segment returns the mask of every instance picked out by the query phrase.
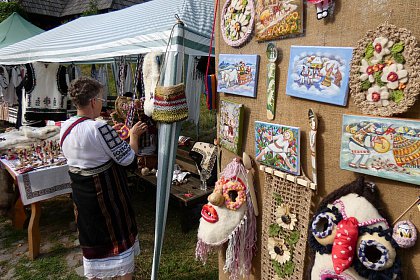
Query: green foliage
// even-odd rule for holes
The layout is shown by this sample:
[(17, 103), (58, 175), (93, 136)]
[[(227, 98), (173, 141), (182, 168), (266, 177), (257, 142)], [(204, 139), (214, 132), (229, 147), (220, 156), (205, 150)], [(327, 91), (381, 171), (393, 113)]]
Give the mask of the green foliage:
[(370, 44), (366, 47), (365, 52), (365, 59), (367, 60), (371, 58), (372, 56), (373, 58), (374, 49), (373, 44)]
[(406, 63), (405, 62), (405, 59), (403, 55), (400, 53), (393, 53), (392, 55), (395, 61), (396, 62), (402, 64)]
[(368, 90), (371, 86), (371, 84), (369, 80), (368, 79), (366, 80), (361, 82), (361, 86), (362, 90)]
[(293, 231), (292, 231), (289, 237), (290, 238), (286, 238), (288, 239), (286, 240), (288, 244), (292, 247), (299, 241), (300, 236), (300, 232), (297, 230)]
[(381, 81), (382, 71), (377, 71), (379, 72), (375, 72), (374, 76), (376, 84), (381, 87), (385, 85), (385, 84), (382, 80)]
[(291, 261), (290, 260), (286, 262), (286, 263), (282, 265), (276, 261), (272, 260), (271, 259), (273, 267), (276, 273), (280, 278), (284, 278), (293, 274), (295, 266), (295, 264)]
[(287, 276), (289, 276), (294, 273), (295, 264), (291, 261), (289, 261), (284, 264), (284, 271)]
[(279, 225), (276, 223), (272, 224), (269, 227), (268, 233), (269, 237), (274, 237), (278, 236), (281, 229), (280, 225)]
[(400, 43), (396, 43), (392, 46), (391, 51), (392, 54), (399, 53), (403, 51), (404, 49), (404, 43), (402, 42), (398, 42)]
[(26, 15), (25, 11), (23, 9), (17, 1), (12, 1), (14, 2), (0, 2), (0, 22), (4, 21), (7, 18), (14, 12), (16, 12), (20, 14), (21, 16), (25, 17)]
[(404, 97), (404, 92), (400, 90), (395, 90), (393, 91), (392, 91), (389, 98), (398, 104), (398, 103), (402, 101)]
[(98, 8), (98, 0), (89, 0), (89, 8), (81, 14), (83, 15), (81, 16), (87, 16), (94, 15), (98, 14), (99, 9)]

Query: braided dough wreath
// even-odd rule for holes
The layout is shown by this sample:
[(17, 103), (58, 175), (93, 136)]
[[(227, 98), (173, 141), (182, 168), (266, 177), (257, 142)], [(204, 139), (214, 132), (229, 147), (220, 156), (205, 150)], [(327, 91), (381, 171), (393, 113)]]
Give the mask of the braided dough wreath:
[(253, 0), (227, 0), (223, 8), (221, 22), (221, 32), (224, 40), (229, 46), (236, 47), (240, 46), (246, 42), (250, 36), (253, 30), (254, 22), (254, 15), (255, 13)]
[(350, 77), (350, 92), (356, 105), (364, 114), (368, 114), (382, 116), (389, 116), (402, 113), (408, 110), (416, 101), (420, 85), (420, 50), (416, 39), (406, 28), (397, 28), (396, 26), (386, 23), (381, 25), (375, 31), (368, 31), (364, 38), (358, 41), (357, 47), (354, 49)]

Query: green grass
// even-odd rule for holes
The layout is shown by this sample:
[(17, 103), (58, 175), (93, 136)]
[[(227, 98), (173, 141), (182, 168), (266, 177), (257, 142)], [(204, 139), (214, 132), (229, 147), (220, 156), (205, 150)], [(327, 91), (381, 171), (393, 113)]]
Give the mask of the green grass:
[[(182, 232), (180, 223), (181, 211), (177, 206), (170, 203), (169, 208), (160, 264), (158, 279), (165, 280), (191, 280), (204, 279), (209, 280), (218, 279), (218, 262), (216, 254), (211, 256), (205, 266), (200, 262), (195, 259), (195, 250), (197, 238), (197, 230), (198, 222), (197, 211), (201, 208), (193, 209), (194, 212), (189, 216), (193, 219), (197, 219), (191, 230), (186, 233)], [(139, 229), (140, 243), (142, 251), (136, 260), (136, 270), (133, 279), (142, 280), (150, 279), (153, 256), (154, 236), (155, 206), (155, 195), (149, 194), (141, 204), (137, 220)]]
[(200, 116), (198, 126), (198, 136), (197, 133), (197, 126), (193, 123), (188, 121), (184, 122), (181, 131), (181, 135), (190, 137), (196, 141), (200, 141), (209, 143), (213, 143), (213, 141), (216, 137), (217, 116), (217, 112), (214, 110), (208, 110), (206, 104), (206, 96), (203, 94), (201, 94), (200, 99)]
[(15, 267), (15, 272), (14, 279), (19, 280), (25, 280), (29, 279), (34, 280), (58, 279), (77, 280), (85, 279), (80, 277), (72, 270), (68, 269), (65, 261), (65, 257), (67, 249), (61, 246), (57, 246), (49, 253), (40, 257), (33, 261), (31, 261), (26, 258), (21, 258), (18, 262)]
[(0, 249), (6, 249), (14, 247), (14, 246), (17, 242), (22, 240), (26, 238), (26, 232), (21, 230), (17, 230), (12, 226), (11, 221), (7, 220), (7, 218), (3, 217), (0, 216), (0, 245), (1, 243)]
[[(85, 279), (76, 275), (74, 269), (67, 266), (66, 258), (69, 254), (81, 249), (72, 245), (76, 234), (69, 229), (69, 224), (74, 220), (72, 203), (70, 199), (64, 196), (41, 203), (42, 213), (40, 222), (41, 238), (41, 246), (45, 245), (47, 240), (52, 243), (47, 252), (41, 250), (41, 255), (33, 261), (28, 260), (27, 254), (14, 254), (16, 247), (16, 242), (27, 242), (27, 230), (14, 230), (9, 219), (4, 217), (0, 217), (0, 248), (4, 253), (13, 256), (11, 260), (0, 262), (0, 275), (6, 275), (12, 268), (14, 271), (12, 279), (21, 280), (27, 279), (36, 280), (60, 279), (77, 280)], [(158, 279), (163, 280), (193, 280), (202, 279), (209, 280), (218, 279), (218, 261), (217, 254), (210, 256), (205, 266), (200, 262), (195, 260), (195, 252), (199, 213), (200, 207), (191, 212), (190, 217), (194, 223), (191, 230), (186, 233), (182, 232), (180, 222), (182, 212), (176, 203), (171, 200), (168, 209), (167, 221), (160, 264)], [(132, 196), (139, 233), (141, 252), (135, 259), (135, 271), (132, 279), (139, 280), (150, 280), (152, 266), (154, 243), (155, 217), (155, 187), (142, 186), (144, 191), (133, 189)], [(61, 238), (69, 237), (64, 245)]]

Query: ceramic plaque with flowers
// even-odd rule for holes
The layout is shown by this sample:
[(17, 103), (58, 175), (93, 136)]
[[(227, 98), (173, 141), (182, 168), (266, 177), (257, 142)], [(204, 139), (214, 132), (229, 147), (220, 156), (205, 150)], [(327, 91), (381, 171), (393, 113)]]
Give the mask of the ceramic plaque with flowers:
[(277, 39), (291, 35), (294, 35), (303, 33), (303, 0), (280, 0), (272, 1), (256, 0), (256, 12), (255, 21), (256, 37), (257, 41), (263, 41)]
[(225, 42), (229, 45), (233, 47), (238, 47), (245, 43), (248, 39), (253, 31), (254, 21), (254, 5), (253, 0), (227, 0), (224, 6), (222, 11), (221, 26), (221, 30), (222, 36)]
[(356, 105), (366, 114), (382, 116), (389, 116), (402, 113), (406, 111), (415, 103), (420, 85), (419, 65), (420, 51), (416, 38), (407, 29), (401, 28), (385, 23), (377, 28), (375, 31), (368, 31), (365, 37), (358, 42), (358, 46), (354, 49), (350, 79), (350, 91)]

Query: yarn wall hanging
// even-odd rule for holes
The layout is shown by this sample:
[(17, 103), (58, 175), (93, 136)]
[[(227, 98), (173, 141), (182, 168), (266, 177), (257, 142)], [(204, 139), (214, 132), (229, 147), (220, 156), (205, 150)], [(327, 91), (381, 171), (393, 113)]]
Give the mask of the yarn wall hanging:
[(322, 200), (309, 225), (308, 241), (311, 251), (308, 275), (312, 279), (401, 279), (401, 264), (397, 254), (398, 245), (392, 237), (392, 228), (389, 224), (387, 216), (384, 212), (375, 185), (366, 181), (361, 177), (353, 182), (343, 186), (327, 196)]
[(208, 203), (202, 207), (200, 223), (197, 236), (198, 238), (196, 249), (196, 258), (205, 264), (210, 252), (221, 249), (223, 243), (228, 243), (226, 251), (225, 263), (223, 268), (226, 273), (230, 273), (229, 280), (235, 280), (249, 277), (251, 273), (252, 260), (257, 249), (256, 244), (257, 239), (256, 224), (256, 215), (258, 214), (253, 183), (253, 170), (250, 164), (249, 156), (243, 153), (243, 163), (238, 159), (233, 159), (220, 174), (220, 178), (216, 183), (213, 193), (208, 198)]
[(261, 166), (260, 169), (265, 171), (264, 202), (262, 222), (262, 250), (261, 254), (262, 262), (262, 279), (294, 279), (299, 280), (303, 279), (307, 233), (310, 211), (312, 192), (311, 188), (315, 185), (308, 180), (301, 179), (296, 176), (290, 175), (268, 167)]
[(224, 6), (222, 11), (221, 26), (221, 30), (222, 36), (225, 42), (230, 46), (234, 47), (238, 47), (244, 44), (250, 37), (253, 30), (254, 24), (254, 15), (255, 13), (253, 0), (227, 0)]
[(402, 113), (406, 111), (415, 103), (420, 85), (420, 66), (418, 62), (420, 59), (420, 50), (416, 39), (409, 30), (385, 23), (375, 30), (367, 32), (364, 38), (361, 39), (354, 50), (350, 78), (350, 92), (356, 105), (364, 114), (368, 114), (382, 116), (389, 116)]

